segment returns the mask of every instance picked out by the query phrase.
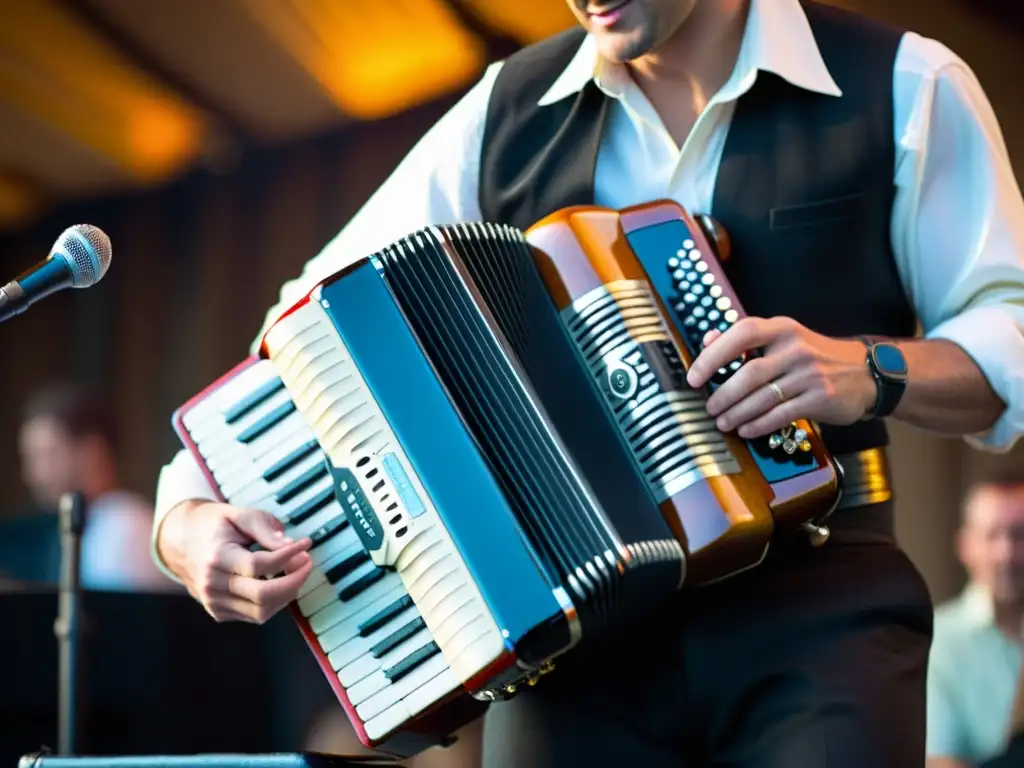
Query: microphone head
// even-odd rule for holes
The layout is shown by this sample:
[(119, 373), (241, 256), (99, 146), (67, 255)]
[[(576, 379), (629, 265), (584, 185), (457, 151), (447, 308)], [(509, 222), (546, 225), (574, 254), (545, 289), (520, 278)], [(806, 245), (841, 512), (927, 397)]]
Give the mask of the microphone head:
[(66, 229), (54, 244), (50, 257), (61, 259), (72, 273), (72, 288), (85, 288), (97, 283), (105, 274), (110, 264), (112, 253), (109, 237), (99, 228), (88, 224), (79, 224)]

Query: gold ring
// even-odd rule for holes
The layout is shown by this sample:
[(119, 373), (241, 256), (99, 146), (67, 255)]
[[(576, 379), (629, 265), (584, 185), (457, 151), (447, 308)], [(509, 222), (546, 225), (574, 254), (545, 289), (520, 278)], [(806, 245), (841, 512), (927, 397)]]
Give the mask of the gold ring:
[(772, 390), (776, 397), (779, 405), (784, 403), (786, 399), (785, 395), (781, 388), (777, 383), (773, 382), (769, 382), (768, 386)]

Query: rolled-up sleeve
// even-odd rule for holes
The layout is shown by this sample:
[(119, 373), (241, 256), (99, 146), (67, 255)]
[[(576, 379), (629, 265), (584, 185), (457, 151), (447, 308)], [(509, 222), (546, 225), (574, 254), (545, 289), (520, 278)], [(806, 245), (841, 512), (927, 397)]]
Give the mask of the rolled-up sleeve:
[(944, 45), (910, 33), (903, 41), (894, 76), (897, 155), (892, 232), (897, 265), (927, 337), (951, 340), (969, 354), (1007, 407), (989, 431), (965, 437), (972, 446), (989, 451), (1008, 451), (1024, 433), (1024, 203), (996, 116), (978, 80), (968, 66)]

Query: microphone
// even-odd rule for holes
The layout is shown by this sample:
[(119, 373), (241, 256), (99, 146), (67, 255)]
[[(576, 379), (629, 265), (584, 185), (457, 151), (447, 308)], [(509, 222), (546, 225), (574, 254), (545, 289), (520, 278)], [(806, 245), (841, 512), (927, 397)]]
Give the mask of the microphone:
[(84, 288), (94, 285), (105, 275), (111, 260), (111, 245), (108, 237), (100, 228), (87, 224), (79, 224), (66, 229), (55, 243), (47, 259), (26, 271), (0, 289), (0, 322), (22, 313), (32, 304), (56, 291), (67, 288)]

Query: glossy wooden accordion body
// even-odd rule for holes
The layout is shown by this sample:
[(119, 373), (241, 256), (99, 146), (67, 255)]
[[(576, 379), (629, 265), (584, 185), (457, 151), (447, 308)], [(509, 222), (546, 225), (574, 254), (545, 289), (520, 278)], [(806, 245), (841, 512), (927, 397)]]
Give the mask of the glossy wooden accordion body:
[(535, 224), (527, 234), (546, 287), (632, 452), (638, 467), (688, 555), (688, 584), (704, 583), (737, 573), (760, 562), (777, 527), (804, 527), (812, 537), (828, 535), (819, 524), (838, 502), (841, 471), (808, 421), (795, 422), (784, 432), (750, 441), (720, 432), (703, 407), (709, 393), (743, 365), (738, 359), (716, 373), (707, 392), (693, 390), (685, 383), (685, 373), (701, 349), (703, 336), (711, 330), (725, 331), (746, 315), (721, 266), (729, 256), (728, 236), (707, 216), (696, 220), (676, 203), (665, 201), (619, 211), (588, 207), (564, 209)]
[(174, 424), (220, 493), (231, 504), (261, 507), (280, 518), (291, 535), (312, 537), (315, 568), (293, 609), (301, 628), (364, 745), (412, 755), (480, 713), (474, 704), (507, 696), (551, 670), (561, 653), (629, 627), (634, 619), (651, 614), (682, 588), (727, 576), (761, 562), (777, 524), (797, 526), (819, 518), (839, 492), (836, 471), (808, 424), (763, 445), (720, 433), (704, 407), (706, 394), (687, 387), (685, 373), (705, 324), (736, 321), (742, 312), (699, 225), (674, 203), (661, 203), (621, 212), (592, 208), (561, 211), (525, 233), (504, 226), (473, 224), (423, 229), (339, 271), (281, 317), (266, 334), (261, 357), (248, 360), (178, 409)]

